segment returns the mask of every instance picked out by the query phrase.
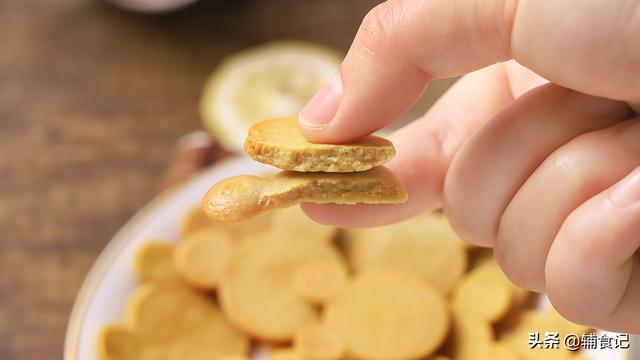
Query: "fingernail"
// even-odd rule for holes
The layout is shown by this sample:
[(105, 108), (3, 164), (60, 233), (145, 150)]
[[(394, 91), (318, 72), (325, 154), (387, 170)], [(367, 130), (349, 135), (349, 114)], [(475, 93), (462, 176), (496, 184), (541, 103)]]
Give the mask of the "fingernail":
[(640, 201), (640, 168), (637, 168), (629, 175), (616, 185), (615, 186), (610, 194), (610, 197), (613, 202), (619, 205), (624, 206), (631, 205)]
[(625, 112), (629, 111), (628, 105), (623, 102), (589, 95), (577, 92), (573, 92), (572, 100), (571, 102), (577, 113), (592, 117), (596, 117), (611, 116), (611, 114), (619, 112)]
[(339, 72), (334, 78), (322, 87), (305, 106), (302, 110), (299, 115), (300, 122), (305, 126), (311, 128), (326, 128), (336, 114), (342, 98), (343, 90), (342, 81)]

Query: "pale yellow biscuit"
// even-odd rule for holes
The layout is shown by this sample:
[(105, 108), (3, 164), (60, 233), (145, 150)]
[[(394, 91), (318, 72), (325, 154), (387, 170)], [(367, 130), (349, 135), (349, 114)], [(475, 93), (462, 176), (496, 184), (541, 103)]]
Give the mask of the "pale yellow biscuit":
[(212, 187), (203, 198), (202, 206), (207, 215), (215, 220), (227, 222), (234, 222), (246, 220), (265, 211), (292, 206), (302, 202), (347, 204), (351, 205), (359, 203), (374, 204), (389, 204), (402, 203), (407, 200), (407, 194), (404, 185), (388, 170), (382, 166), (363, 172), (338, 174), (332, 173), (318, 173), (282, 172), (269, 179), (248, 175), (236, 176), (223, 180)]
[(193, 359), (214, 359), (219, 356), (246, 355), (249, 349), (249, 340), (245, 335), (234, 328), (223, 315), (212, 298), (181, 285), (148, 283), (137, 289), (132, 295), (125, 310), (125, 324), (135, 334), (141, 353), (136, 359), (153, 359), (158, 358), (174, 360)]
[(449, 326), (449, 317), (444, 297), (441, 293), (411, 274), (379, 270), (360, 274), (340, 294), (336, 299), (327, 305), (325, 316), (327, 326), (335, 330), (345, 343), (348, 355), (361, 359), (377, 360), (410, 359), (423, 358), (432, 354), (438, 349), (444, 340)]
[(345, 172), (364, 171), (383, 164), (395, 156), (395, 150), (391, 142), (383, 138), (372, 135), (348, 144), (321, 144), (309, 142), (299, 133), (295, 119), (287, 118), (277, 118), (256, 123), (250, 128), (249, 133), (244, 145), (247, 154), (256, 161), (275, 166), (281, 169), (305, 172)]
[(319, 323), (308, 325), (298, 330), (295, 335), (293, 342), (294, 348), (303, 359), (314, 360), (339, 360), (345, 358), (345, 344), (335, 331), (325, 325)]
[(158, 240), (150, 240), (142, 245), (136, 252), (134, 260), (134, 270), (139, 280), (144, 282), (151, 281), (155, 282), (174, 281), (176, 277), (173, 262), (173, 258), (176, 246), (170, 243)]
[(203, 228), (212, 227), (226, 232), (235, 240), (239, 240), (250, 234), (261, 231), (270, 227), (272, 222), (272, 213), (266, 213), (241, 222), (231, 223), (222, 222), (213, 220), (203, 211), (202, 207), (199, 206), (188, 211), (183, 217), (180, 228), (180, 233), (182, 238), (186, 238), (191, 233), (197, 231)]
[(489, 323), (473, 316), (469, 316), (464, 313), (458, 313), (455, 309), (452, 313), (452, 325), (450, 331), (450, 335), (445, 346), (446, 352), (452, 359), (463, 360), (475, 360), (492, 359), (493, 357), (489, 356), (494, 339), (493, 331)]
[(176, 271), (181, 277), (185, 281), (190, 285), (205, 290), (215, 289), (224, 271), (231, 256), (234, 246), (233, 240), (227, 232), (213, 227), (207, 227), (191, 233), (182, 242), (177, 245), (174, 257), (174, 266)]
[(332, 226), (319, 224), (307, 217), (299, 206), (295, 206), (290, 208), (280, 209), (267, 214), (272, 214), (273, 219), (271, 227), (269, 231), (273, 233), (273, 236), (280, 236), (277, 234), (284, 234), (287, 236), (296, 237), (303, 241), (320, 241), (331, 242), (335, 237), (338, 229)]
[(266, 358), (269, 360), (305, 360), (295, 349), (291, 348), (281, 348), (277, 349), (273, 349), (267, 352)]
[(295, 291), (304, 299), (315, 304), (323, 304), (335, 298), (343, 289), (347, 283), (347, 272), (344, 264), (333, 261), (316, 261), (303, 265), (297, 272), (295, 276)]
[(399, 223), (375, 228), (348, 230), (345, 236), (345, 244), (349, 258), (355, 271), (362, 272), (374, 269), (386, 269), (406, 271), (417, 275), (444, 293), (452, 289), (457, 280), (464, 274), (467, 264), (467, 252), (461, 241), (455, 235), (442, 215), (437, 213), (421, 215)]
[(300, 297), (296, 292), (294, 282), (297, 271), (306, 264), (316, 261), (342, 262), (343, 260), (337, 250), (329, 242), (305, 241), (285, 236), (277, 237), (256, 235), (243, 241), (234, 252), (218, 289), (218, 295), (224, 312), (237, 327), (256, 338), (272, 342), (283, 342), (290, 341), (298, 329), (305, 325), (319, 321), (319, 311), (314, 305)]
[(108, 325), (102, 329), (98, 336), (97, 343), (97, 351), (99, 359), (104, 360), (139, 360), (143, 350), (140, 341), (132, 330), (122, 325)]
[(506, 315), (510, 308), (513, 300), (513, 294), (509, 284), (495, 277), (486, 276), (485, 273), (476, 269), (465, 276), (460, 282), (453, 293), (452, 306), (457, 312), (466, 316), (473, 316), (488, 322), (493, 323), (501, 319)]

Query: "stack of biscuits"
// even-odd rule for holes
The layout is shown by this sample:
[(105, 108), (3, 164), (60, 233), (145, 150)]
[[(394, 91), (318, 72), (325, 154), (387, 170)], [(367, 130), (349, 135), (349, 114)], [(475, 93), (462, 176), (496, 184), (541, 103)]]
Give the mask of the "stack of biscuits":
[(236, 222), (246, 220), (265, 211), (292, 206), (302, 202), (321, 203), (331, 203), (349, 205), (360, 203), (371, 204), (392, 204), (403, 203), (408, 199), (404, 185), (388, 170), (381, 165), (393, 158), (395, 150), (391, 142), (383, 138), (371, 135), (355, 142), (346, 144), (319, 144), (309, 142), (299, 133), (295, 119), (287, 118), (277, 118), (257, 123), (251, 127), (244, 146), (246, 151), (251, 158), (259, 162), (271, 165), (284, 170), (269, 178), (246, 175), (232, 177), (221, 181), (213, 186), (204, 197), (202, 205), (204, 210), (212, 219), (225, 222)]

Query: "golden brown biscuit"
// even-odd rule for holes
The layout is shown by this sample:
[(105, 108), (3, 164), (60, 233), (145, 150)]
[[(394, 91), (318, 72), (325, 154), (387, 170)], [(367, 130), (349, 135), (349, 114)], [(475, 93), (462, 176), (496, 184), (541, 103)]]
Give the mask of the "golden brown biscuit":
[(403, 203), (408, 199), (405, 187), (390, 171), (383, 167), (377, 167), (363, 172), (338, 174), (332, 173), (318, 173), (282, 172), (270, 179), (247, 175), (237, 176), (223, 180), (213, 186), (205, 195), (202, 202), (202, 206), (207, 215), (215, 220), (226, 222), (234, 222), (246, 220), (262, 212), (274, 209), (289, 207), (302, 202), (347, 204), (351, 205), (359, 203), (374, 204), (388, 204)]
[(345, 172), (364, 171), (383, 164), (390, 160), (395, 154), (395, 150), (391, 142), (383, 138), (371, 135), (355, 142), (347, 144), (320, 144), (308, 142), (298, 131), (296, 120), (289, 118), (277, 118), (256, 123), (250, 128), (249, 133), (244, 145), (247, 154), (256, 161), (275, 166), (281, 169), (305, 172)]
[(327, 305), (325, 316), (327, 325), (338, 333), (346, 345), (348, 355), (361, 359), (377, 360), (408, 359), (419, 359), (433, 354), (444, 341), (449, 325), (449, 317), (444, 297), (441, 293), (411, 274), (379, 270), (358, 275), (336, 299)]

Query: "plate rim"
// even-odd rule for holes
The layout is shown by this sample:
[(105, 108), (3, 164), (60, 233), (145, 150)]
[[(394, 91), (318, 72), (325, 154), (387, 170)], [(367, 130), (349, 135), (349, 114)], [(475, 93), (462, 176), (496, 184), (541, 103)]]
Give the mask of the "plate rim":
[(180, 190), (185, 188), (205, 177), (212, 171), (216, 171), (221, 166), (227, 166), (231, 163), (246, 161), (243, 156), (234, 156), (222, 159), (211, 166), (198, 172), (182, 182), (162, 191), (156, 195), (135, 213), (107, 242), (89, 269), (80, 287), (73, 303), (67, 324), (63, 350), (63, 360), (79, 360), (78, 353), (81, 325), (89, 305), (98, 286), (110, 267), (135, 233), (142, 227), (144, 222), (159, 208)]

